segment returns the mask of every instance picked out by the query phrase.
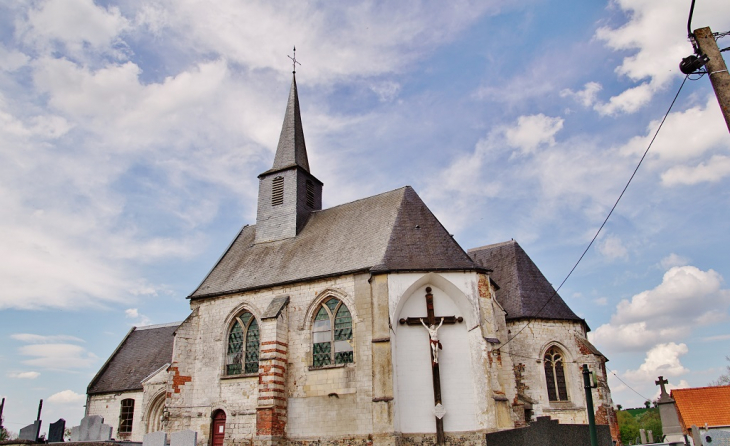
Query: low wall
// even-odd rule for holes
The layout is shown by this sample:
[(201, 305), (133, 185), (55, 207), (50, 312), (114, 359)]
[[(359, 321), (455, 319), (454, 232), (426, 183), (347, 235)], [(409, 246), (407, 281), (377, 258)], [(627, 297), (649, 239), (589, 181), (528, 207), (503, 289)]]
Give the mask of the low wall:
[[(527, 427), (486, 434), (486, 446), (583, 446), (590, 445), (590, 439), (589, 426), (580, 424), (561, 424), (556, 420), (552, 420), (548, 417), (538, 417), (536, 421), (532, 423)], [(596, 425), (598, 446), (612, 446), (613, 442), (611, 438), (609, 426), (604, 425)]]

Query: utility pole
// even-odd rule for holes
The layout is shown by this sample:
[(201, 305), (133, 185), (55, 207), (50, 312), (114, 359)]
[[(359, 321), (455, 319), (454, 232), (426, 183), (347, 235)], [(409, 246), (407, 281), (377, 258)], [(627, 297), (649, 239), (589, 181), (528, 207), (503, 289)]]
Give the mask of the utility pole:
[(582, 370), (586, 399), (587, 412), (589, 424), (589, 430), (591, 446), (598, 446), (598, 442), (597, 437), (595, 421), (594, 408), (592, 394), (592, 389), (596, 387), (591, 384), (590, 372), (587, 365), (583, 363)]
[(730, 74), (727, 69), (726, 65), (710, 27), (705, 27), (695, 30), (693, 33), (697, 44), (701, 52), (709, 58), (706, 68), (728, 129), (730, 132)]

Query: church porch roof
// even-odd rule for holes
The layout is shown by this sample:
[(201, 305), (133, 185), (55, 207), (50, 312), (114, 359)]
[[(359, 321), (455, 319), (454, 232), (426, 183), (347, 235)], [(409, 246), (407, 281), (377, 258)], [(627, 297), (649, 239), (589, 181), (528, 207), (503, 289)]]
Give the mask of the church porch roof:
[(174, 332), (181, 322), (174, 323), (142, 327), (133, 327), (90, 383), (87, 389), (88, 395), (125, 391), (142, 390), (142, 382), (161, 367), (171, 361), (174, 338)]

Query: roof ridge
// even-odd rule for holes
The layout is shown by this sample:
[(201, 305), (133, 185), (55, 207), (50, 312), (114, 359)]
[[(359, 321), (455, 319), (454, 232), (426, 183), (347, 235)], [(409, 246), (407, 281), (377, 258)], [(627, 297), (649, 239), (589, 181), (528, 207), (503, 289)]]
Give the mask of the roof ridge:
[(135, 327), (136, 331), (147, 330), (161, 328), (174, 326), (178, 326), (183, 322), (181, 321), (176, 321), (178, 322), (163, 323), (159, 324), (155, 324), (144, 326), (139, 326)]
[(312, 211), (312, 214), (320, 213), (355, 203), (364, 201), (368, 200), (384, 195), (407, 189), (412, 187), (408, 185), (398, 188), (394, 189), (366, 197), (343, 203), (324, 209)]
[(467, 252), (473, 252), (485, 249), (497, 248), (498, 247), (505, 246), (512, 243), (516, 244), (517, 243), (514, 239), (510, 239), (512, 240), (485, 245), (478, 247), (468, 249)]

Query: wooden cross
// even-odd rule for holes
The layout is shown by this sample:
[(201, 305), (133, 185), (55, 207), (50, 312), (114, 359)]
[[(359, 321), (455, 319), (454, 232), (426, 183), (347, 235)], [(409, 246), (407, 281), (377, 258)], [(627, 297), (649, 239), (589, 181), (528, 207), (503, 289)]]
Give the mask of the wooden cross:
[[(463, 318), (454, 316), (435, 316), (434, 309), (433, 297), (431, 288), (427, 286), (425, 295), (427, 312), (427, 319), (426, 324), (430, 327), (440, 324), (454, 324), (463, 322)], [(438, 360), (434, 357), (430, 336), (429, 338), (429, 351), (431, 352), (432, 378), (434, 394), (434, 407), (442, 409), (440, 378), (439, 365)], [(434, 414), (436, 419), (437, 440), (436, 444), (445, 444), (445, 437), (443, 429), (443, 412), (439, 413)], [(400, 318), (399, 323), (411, 326), (422, 324), (422, 318), (409, 317), (409, 318)]]
[(293, 57), (291, 56), (286, 56), (288, 57), (292, 60), (293, 68), (293, 74), (297, 73), (296, 72), (296, 66), (298, 63), (301, 67), (301, 63), (299, 63), (296, 59), (296, 49), (294, 46), (293, 51)]

